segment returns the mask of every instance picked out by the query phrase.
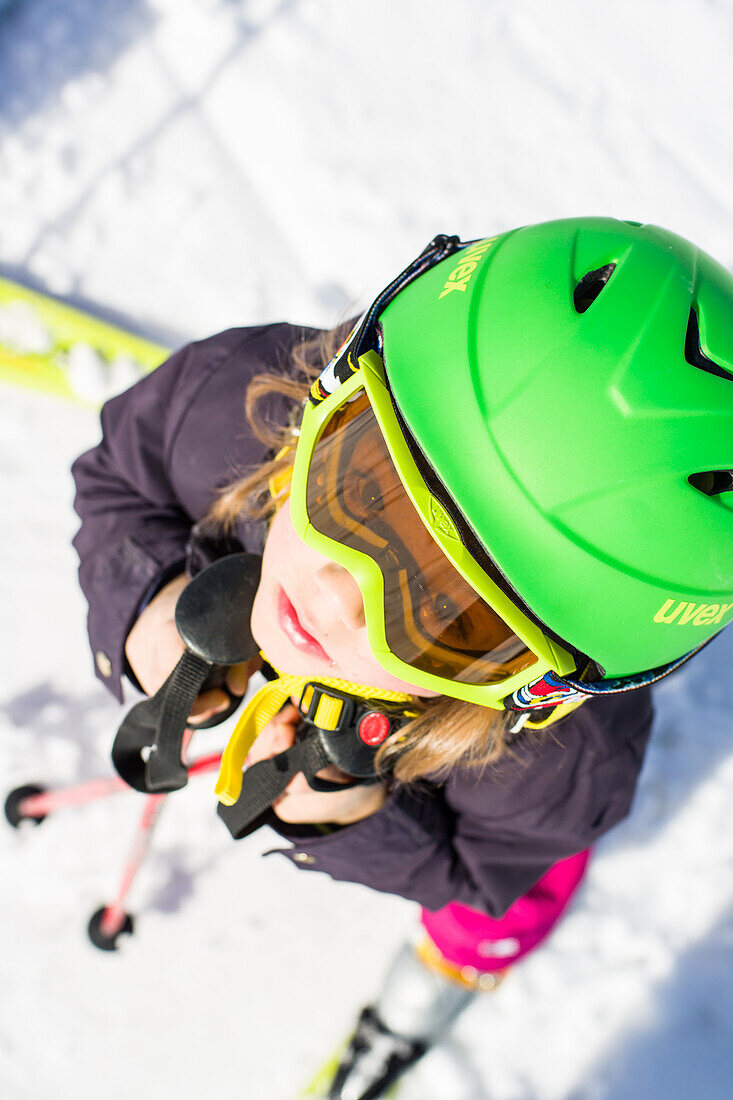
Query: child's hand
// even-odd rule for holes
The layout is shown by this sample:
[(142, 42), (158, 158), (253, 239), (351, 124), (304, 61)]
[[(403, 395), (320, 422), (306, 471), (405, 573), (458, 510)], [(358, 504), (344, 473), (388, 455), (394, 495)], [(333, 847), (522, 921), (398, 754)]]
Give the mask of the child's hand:
[[(183, 573), (163, 587), (143, 610), (129, 633), (125, 647), (126, 656), (133, 671), (144, 691), (150, 695), (154, 695), (173, 670), (186, 648), (176, 628), (174, 614), (177, 600), (190, 579)], [(229, 697), (223, 689), (217, 688), (202, 693), (195, 699), (189, 719), (197, 719), (192, 724), (206, 720), (229, 707)], [(227, 670), (225, 682), (232, 694), (241, 695), (245, 693), (250, 675), (261, 666), (260, 657), (248, 662), (232, 666)]]
[[(343, 825), (355, 822), (373, 814), (383, 806), (387, 797), (386, 784), (381, 782), (351, 787), (335, 792), (317, 792), (309, 786), (303, 774), (299, 773), (290, 782), (284, 792), (273, 804), (274, 813), (284, 822), (305, 824), (309, 823), (330, 822)], [(293, 745), (301, 716), (297, 708), (291, 704), (277, 714), (264, 728), (252, 747), (247, 759), (248, 766), (276, 755)], [(319, 777), (338, 782), (351, 778), (331, 764), (317, 773)]]

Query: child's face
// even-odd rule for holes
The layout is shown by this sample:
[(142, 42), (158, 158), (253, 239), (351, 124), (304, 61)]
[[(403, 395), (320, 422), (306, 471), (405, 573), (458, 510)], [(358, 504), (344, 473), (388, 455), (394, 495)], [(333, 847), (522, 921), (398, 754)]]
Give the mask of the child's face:
[(280, 671), (315, 678), (319, 676), (338, 678), (379, 688), (426, 696), (438, 694), (402, 681), (388, 673), (375, 659), (368, 646), (362, 597), (356, 582), (346, 570), (306, 545), (294, 531), (288, 500), (279, 510), (272, 521), (264, 548), (261, 580), (254, 602), (251, 624), (254, 638), (270, 662)]

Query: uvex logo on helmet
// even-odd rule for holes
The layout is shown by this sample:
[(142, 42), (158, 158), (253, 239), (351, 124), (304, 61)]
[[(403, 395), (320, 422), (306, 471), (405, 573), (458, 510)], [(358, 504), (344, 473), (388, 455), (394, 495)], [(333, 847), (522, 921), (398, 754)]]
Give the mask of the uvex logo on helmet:
[(460, 260), (452, 270), (445, 283), (442, 291), (438, 296), (440, 300), (453, 291), (465, 291), (471, 278), (484, 254), (497, 238), (482, 240), (460, 253)]
[(683, 625), (690, 623), (695, 626), (709, 625), (720, 622), (725, 614), (733, 607), (733, 603), (709, 604), (705, 603), (697, 604), (670, 598), (666, 600), (654, 616), (654, 622), (670, 624)]

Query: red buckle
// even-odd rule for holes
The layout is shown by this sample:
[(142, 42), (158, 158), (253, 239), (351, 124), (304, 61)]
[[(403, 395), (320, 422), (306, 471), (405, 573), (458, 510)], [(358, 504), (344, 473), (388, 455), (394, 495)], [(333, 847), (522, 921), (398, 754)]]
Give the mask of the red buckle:
[(390, 720), (386, 714), (379, 712), (369, 712), (358, 721), (357, 734), (364, 744), (372, 747), (383, 743), (390, 731)]

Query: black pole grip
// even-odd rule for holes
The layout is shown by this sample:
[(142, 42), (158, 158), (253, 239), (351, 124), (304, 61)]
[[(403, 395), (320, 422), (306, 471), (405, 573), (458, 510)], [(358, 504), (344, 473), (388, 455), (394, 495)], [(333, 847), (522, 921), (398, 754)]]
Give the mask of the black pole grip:
[[(227, 666), (245, 662), (257, 654), (258, 648), (251, 634), (250, 622), (252, 606), (259, 582), (261, 560), (257, 555), (238, 553), (218, 560), (198, 574), (183, 591), (176, 604), (175, 622), (186, 648), (176, 667), (155, 695), (132, 706), (119, 728), (112, 750), (113, 763), (120, 776), (131, 786), (142, 792), (166, 794), (187, 784), (187, 769), (181, 758), (183, 740), (192, 706), (201, 689), (222, 685)], [(240, 699), (231, 695), (232, 704), (226, 712), (215, 715), (201, 726), (211, 726), (224, 721), (238, 705)]]
[(134, 705), (121, 723), (112, 748), (113, 764), (123, 780), (138, 791), (150, 793), (164, 793), (182, 788), (187, 782), (187, 770), (181, 759), (183, 737), (192, 705), (213, 666), (186, 650), (174, 670), (155, 695)]

